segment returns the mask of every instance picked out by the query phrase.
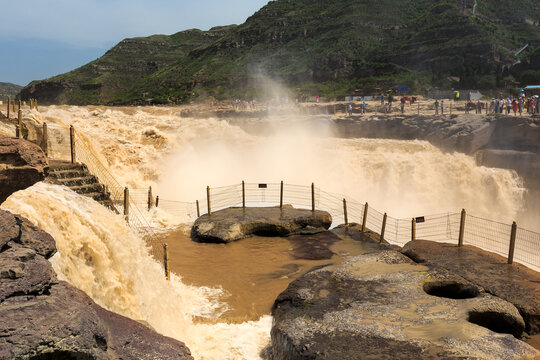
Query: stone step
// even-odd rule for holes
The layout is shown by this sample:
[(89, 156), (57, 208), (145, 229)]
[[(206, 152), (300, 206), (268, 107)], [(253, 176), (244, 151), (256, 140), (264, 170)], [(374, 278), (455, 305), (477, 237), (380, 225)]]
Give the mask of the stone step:
[(98, 183), (98, 182), (96, 177), (92, 175), (87, 175), (89, 176), (76, 177), (56, 178), (57, 181), (61, 184), (69, 187), (81, 185)]
[(49, 169), (49, 176), (59, 179), (60, 178), (71, 178), (87, 176), (89, 175), (87, 171), (83, 169), (65, 169), (61, 170), (55, 169)]
[(95, 183), (73, 186), (69, 186), (70, 189), (80, 194), (94, 193), (99, 192), (103, 192), (104, 188), (100, 183), (94, 182)]
[(104, 201), (111, 201), (109, 200), (109, 196), (107, 193), (101, 192), (90, 192), (92, 193), (87, 193), (81, 194), (81, 195), (92, 198), (93, 199), (99, 202)]

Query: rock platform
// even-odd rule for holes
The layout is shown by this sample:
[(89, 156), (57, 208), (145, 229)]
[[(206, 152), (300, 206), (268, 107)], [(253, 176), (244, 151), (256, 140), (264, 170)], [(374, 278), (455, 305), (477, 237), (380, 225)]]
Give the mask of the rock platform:
[(286, 236), (298, 234), (313, 234), (325, 231), (329, 228), (332, 222), (332, 216), (327, 212), (318, 210), (314, 211), (287, 207), (280, 208), (276, 207), (234, 207), (214, 212), (210, 215), (206, 214), (196, 220), (192, 228), (192, 237), (198, 242), (227, 243), (245, 238), (252, 235), (273, 236)]

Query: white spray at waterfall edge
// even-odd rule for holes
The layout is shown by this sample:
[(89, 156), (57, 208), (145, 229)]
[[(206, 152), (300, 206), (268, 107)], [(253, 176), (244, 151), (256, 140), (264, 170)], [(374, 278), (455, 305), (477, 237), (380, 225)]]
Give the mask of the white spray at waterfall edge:
[(520, 226), (540, 231), (538, 222), (525, 220), (519, 216), (523, 206), (524, 191), (521, 179), (513, 171), (477, 166), (473, 157), (458, 153), (446, 153), (425, 141), (374, 139), (343, 139), (332, 137), (331, 121), (324, 118), (305, 117), (293, 112), (289, 115), (277, 115), (266, 120), (248, 119), (247, 126), (271, 125), (260, 135), (254, 135), (224, 120), (183, 118), (178, 117), (179, 108), (171, 107), (156, 108), (152, 107), (119, 108), (50, 106), (33, 115), (37, 122), (44, 121), (72, 124), (90, 138), (95, 149), (106, 159), (105, 163), (123, 185), (142, 189), (152, 185), (155, 195), (160, 195), (161, 200), (193, 201), (203, 199), (206, 185), (213, 187), (250, 182), (278, 182), (282, 180), (289, 184), (308, 185), (313, 182), (323, 190), (343, 194), (360, 202), (369, 202), (372, 207), (395, 217), (407, 217), (460, 211), (463, 207), (471, 214), (507, 223), (517, 220)]
[(60, 279), (66, 280), (86, 293), (100, 305), (110, 310), (137, 320), (144, 320), (159, 332), (185, 342), (197, 359), (257, 359), (262, 348), (268, 343), (271, 317), (265, 316), (259, 320), (236, 325), (232, 324), (194, 324), (193, 316), (216, 318), (227, 306), (219, 301), (221, 290), (202, 287), (188, 286), (182, 283), (181, 278), (173, 275), (170, 283), (164, 279), (162, 266), (150, 257), (145, 242), (128, 227), (122, 217), (114, 214), (92, 200), (77, 194), (65, 187), (43, 183), (38, 183), (30, 188), (13, 194), (2, 204), (2, 208), (24, 216), (54, 237), (57, 243), (58, 253), (50, 260)]

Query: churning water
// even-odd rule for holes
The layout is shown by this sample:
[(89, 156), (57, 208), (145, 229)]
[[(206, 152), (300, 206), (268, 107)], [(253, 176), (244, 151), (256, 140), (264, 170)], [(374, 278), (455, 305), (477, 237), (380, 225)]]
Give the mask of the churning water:
[[(507, 222), (516, 219), (523, 204), (524, 190), (520, 179), (514, 172), (477, 166), (473, 158), (459, 153), (444, 153), (427, 142), (365, 139), (343, 139), (332, 137), (332, 124), (311, 126), (308, 121), (297, 122), (293, 115), (288, 122), (281, 119), (268, 135), (254, 135), (229, 122), (213, 118), (202, 119), (180, 118), (178, 108), (123, 108), (50, 106), (28, 114), (37, 123), (72, 125), (89, 138), (102, 159), (121, 184), (134, 188), (152, 187), (162, 199), (190, 201), (203, 198), (205, 186), (223, 186), (241, 182), (280, 182), (307, 185), (313, 182), (326, 191), (342, 193), (396, 217), (407, 217), (465, 209), (476, 215)], [(220, 316), (232, 309), (225, 301), (219, 280), (188, 281), (174, 274), (170, 283), (164, 279), (162, 267), (150, 257), (145, 242), (126, 225), (122, 217), (105, 210), (98, 204), (63, 187), (41, 183), (9, 197), (2, 207), (25, 216), (52, 235), (57, 240), (58, 252), (51, 261), (58, 275), (84, 291), (105, 308), (138, 320), (144, 320), (159, 332), (185, 342), (198, 359), (256, 359), (269, 340), (271, 316), (257, 312), (246, 321), (228, 323)], [(184, 246), (179, 257), (196, 257), (200, 248)]]

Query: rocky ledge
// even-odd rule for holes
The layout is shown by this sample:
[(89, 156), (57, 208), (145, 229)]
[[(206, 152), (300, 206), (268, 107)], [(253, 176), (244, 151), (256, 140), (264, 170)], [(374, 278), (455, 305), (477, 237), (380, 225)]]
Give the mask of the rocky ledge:
[(350, 258), (341, 265), (318, 268), (296, 280), (276, 299), (272, 312), (274, 320), (271, 332), (273, 359), (356, 359), (360, 358), (389, 359), (494, 359), (531, 359), (540, 354), (535, 349), (517, 339), (525, 328), (525, 322), (514, 305), (487, 292), (479, 286), (444, 269), (418, 264), (399, 252), (392, 250), (376, 250), (371, 253)]
[(47, 159), (40, 148), (36, 145), (27, 141), (2, 135), (0, 135), (0, 204), (9, 196), (16, 191), (24, 189), (39, 181), (43, 180), (47, 174), (49, 165)]
[(507, 265), (505, 258), (469, 245), (459, 247), (453, 244), (441, 243), (422, 240), (416, 240), (408, 243), (404, 246), (402, 252), (415, 261), (426, 265), (440, 267), (464, 278), (481, 287), (486, 291), (515, 305), (523, 317), (526, 325), (525, 331), (531, 335), (540, 333), (540, 274), (520, 264)]
[(298, 234), (312, 234), (325, 231), (329, 228), (332, 222), (332, 218), (330, 214), (324, 211), (315, 211), (285, 207), (281, 208), (277, 207), (243, 208), (229, 208), (199, 217), (195, 222), (192, 229), (192, 235), (194, 239), (201, 242), (222, 243), (227, 243), (245, 238), (251, 235), (274, 236), (286, 236)]
[(145, 326), (137, 322), (106, 310), (99, 306), (83, 292), (64, 282), (58, 280), (52, 267), (48, 260), (56, 251), (55, 241), (50, 235), (32, 225), (29, 221), (19, 216), (0, 210), (0, 320), (0, 359), (192, 359), (189, 349), (181, 342), (158, 334)]

